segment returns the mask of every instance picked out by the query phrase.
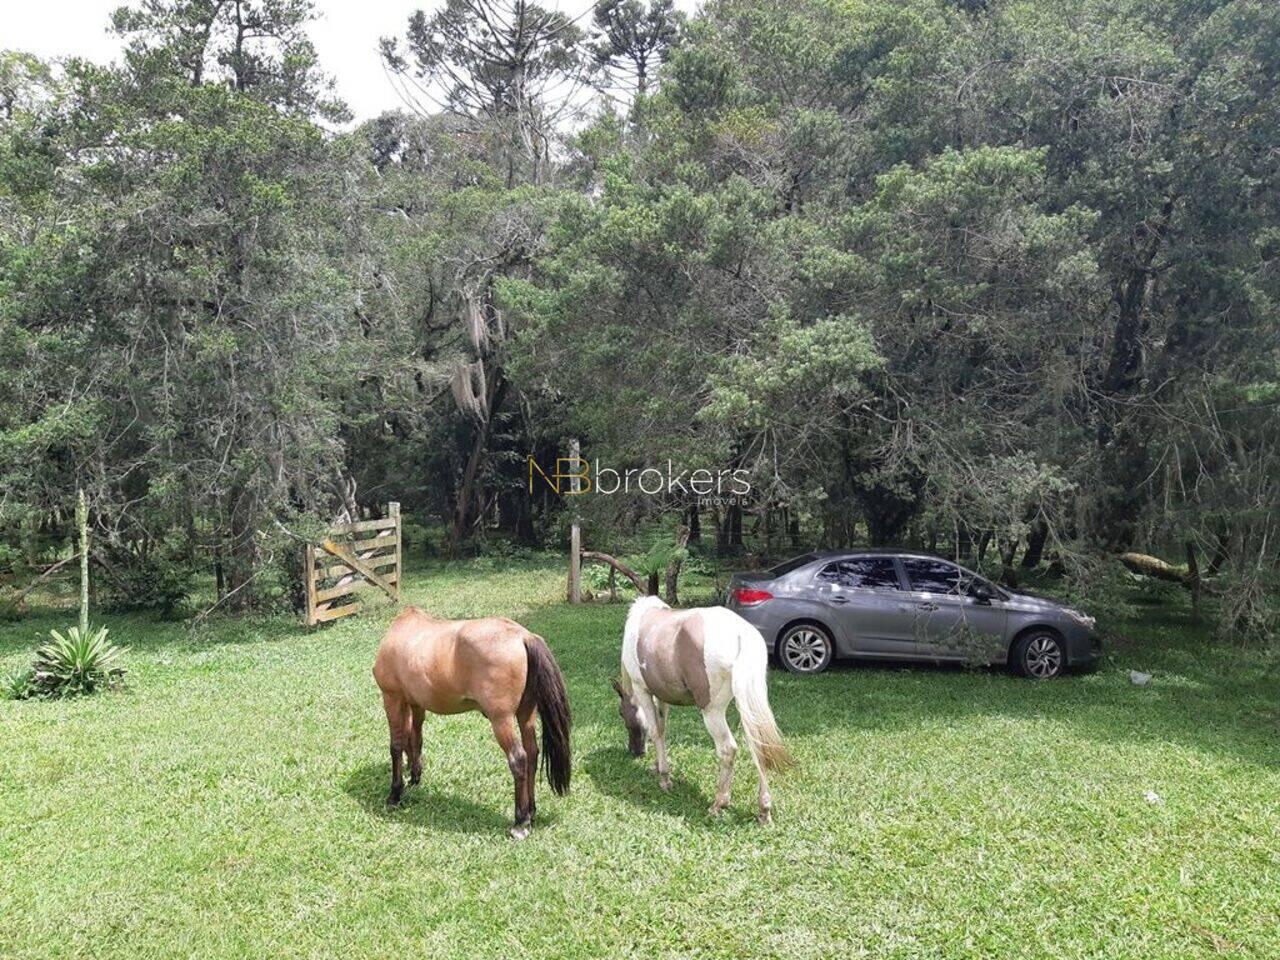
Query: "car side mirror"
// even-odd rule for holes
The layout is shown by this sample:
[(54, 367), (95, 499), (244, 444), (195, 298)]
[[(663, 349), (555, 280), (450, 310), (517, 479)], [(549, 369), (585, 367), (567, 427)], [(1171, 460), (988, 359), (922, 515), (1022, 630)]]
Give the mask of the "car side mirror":
[(980, 604), (989, 604), (999, 596), (990, 585), (983, 582), (975, 581), (969, 586), (969, 595), (976, 602)]

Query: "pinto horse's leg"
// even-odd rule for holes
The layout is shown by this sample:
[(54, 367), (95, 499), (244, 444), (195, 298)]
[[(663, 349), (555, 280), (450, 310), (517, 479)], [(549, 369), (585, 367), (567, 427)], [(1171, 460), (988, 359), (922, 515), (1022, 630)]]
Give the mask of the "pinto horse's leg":
[(659, 778), (659, 785), (664, 790), (670, 789), (671, 783), (670, 769), (665, 740), (665, 712), (660, 713), (659, 706), (647, 690), (637, 687), (633, 691), (634, 700), (646, 731), (654, 742), (656, 761), (655, 768)]
[(532, 813), (528, 774), (528, 758), (517, 728), (516, 717), (512, 714), (501, 714), (490, 719), (495, 738), (507, 758), (514, 782), (515, 800), (514, 824), (509, 834), (516, 839), (523, 839), (529, 835)]
[(409, 781), (412, 786), (420, 783), (422, 771), (422, 753), (423, 743), (422, 732), (425, 710), (413, 706), (411, 713), (410, 742), (410, 776)]
[(520, 731), (522, 744), (526, 757), (525, 761), (528, 817), (531, 824), (536, 814), (536, 800), (535, 791), (539, 752), (536, 728), (537, 712), (532, 707), (523, 712), (517, 711), (517, 720)]
[(661, 743), (661, 760), (658, 764), (658, 771), (660, 779), (660, 785), (663, 790), (669, 790), (671, 786), (670, 762), (667, 748), (666, 731), (670, 705), (655, 698), (655, 703), (657, 708), (656, 719), (656, 730), (657, 742)]
[(404, 753), (408, 749), (411, 735), (410, 718), (410, 708), (407, 702), (395, 694), (384, 692), (383, 699), (389, 727), (391, 766), (391, 787), (387, 802), (388, 806), (396, 806), (400, 801), (404, 789), (403, 775), (403, 763)]
[(734, 761), (737, 750), (737, 744), (726, 718), (725, 707), (712, 705), (703, 711), (704, 723), (715, 742), (717, 755), (720, 761), (719, 777), (715, 801), (708, 811), (713, 816), (717, 815), (729, 805), (734, 769)]

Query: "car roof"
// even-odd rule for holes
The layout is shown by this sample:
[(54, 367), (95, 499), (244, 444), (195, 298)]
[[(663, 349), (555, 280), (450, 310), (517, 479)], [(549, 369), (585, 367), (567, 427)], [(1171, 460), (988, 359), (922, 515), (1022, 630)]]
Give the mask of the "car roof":
[(813, 551), (815, 558), (821, 560), (844, 557), (868, 555), (881, 555), (929, 559), (952, 563), (956, 562), (940, 555), (926, 551), (910, 549), (885, 547), (866, 547), (864, 548), (850, 548), (839, 550), (825, 550)]

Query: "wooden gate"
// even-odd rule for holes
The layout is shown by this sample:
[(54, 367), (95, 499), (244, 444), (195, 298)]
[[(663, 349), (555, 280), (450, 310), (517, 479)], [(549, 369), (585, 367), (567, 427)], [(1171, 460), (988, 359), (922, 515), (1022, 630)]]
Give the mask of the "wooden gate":
[(357, 591), (370, 588), (378, 589), (397, 602), (401, 597), (402, 548), (400, 504), (393, 502), (388, 505), (387, 518), (378, 520), (364, 520), (336, 525), (327, 531), (327, 535), (319, 544), (308, 544), (305, 549), (304, 574), (306, 581), (306, 601), (305, 622), (309, 626), (338, 619), (359, 612), (362, 604), (354, 598)]

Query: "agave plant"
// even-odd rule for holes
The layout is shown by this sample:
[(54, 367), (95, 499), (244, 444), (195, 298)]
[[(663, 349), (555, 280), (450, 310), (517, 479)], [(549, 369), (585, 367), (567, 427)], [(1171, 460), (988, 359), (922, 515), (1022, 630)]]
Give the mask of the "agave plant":
[(92, 693), (105, 687), (112, 687), (121, 682), (125, 672), (119, 661), (126, 649), (107, 642), (107, 628), (103, 627), (83, 631), (78, 627), (71, 627), (63, 634), (53, 629), (50, 641), (37, 650), (34, 665), (33, 684), (39, 695), (51, 697), (66, 697)]
[(34, 671), (33, 667), (27, 666), (10, 671), (0, 678), (0, 698), (15, 700), (23, 700), (35, 696)]

